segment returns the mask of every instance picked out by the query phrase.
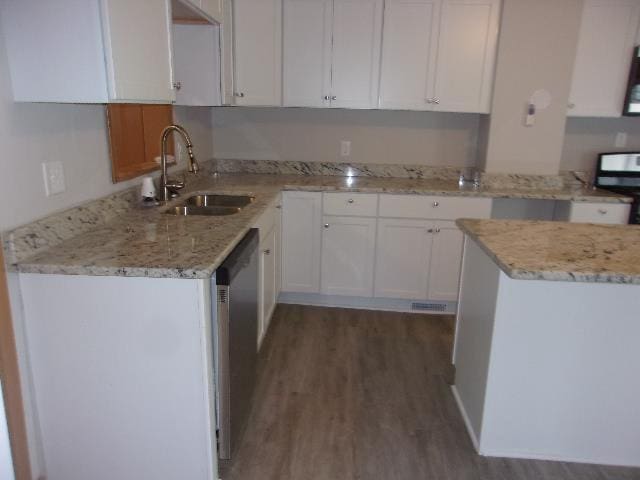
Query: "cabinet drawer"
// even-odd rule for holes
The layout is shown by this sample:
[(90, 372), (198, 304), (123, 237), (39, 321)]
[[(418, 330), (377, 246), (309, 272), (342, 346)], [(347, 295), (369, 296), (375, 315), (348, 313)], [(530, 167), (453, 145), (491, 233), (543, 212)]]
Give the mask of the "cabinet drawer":
[(378, 195), (374, 194), (331, 193), (325, 193), (323, 199), (323, 212), (327, 215), (358, 216), (372, 217), (377, 215), (377, 207)]
[(438, 196), (406, 195), (380, 195), (380, 216), (396, 218), (414, 218), (435, 219), (454, 220), (458, 218), (490, 218), (492, 201), (490, 198), (473, 198), (449, 196), (444, 197)]
[(571, 206), (571, 212), (569, 220), (573, 222), (616, 224), (627, 224), (629, 219), (630, 207), (628, 204), (594, 203), (573, 202)]

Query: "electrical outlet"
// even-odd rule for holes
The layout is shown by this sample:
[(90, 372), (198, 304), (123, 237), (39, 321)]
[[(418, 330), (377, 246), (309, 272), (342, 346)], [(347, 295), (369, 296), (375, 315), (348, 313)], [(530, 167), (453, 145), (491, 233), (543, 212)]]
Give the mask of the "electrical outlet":
[(618, 132), (615, 137), (614, 147), (618, 148), (625, 148), (627, 144), (627, 134), (624, 132)]
[(45, 192), (47, 196), (58, 194), (66, 191), (65, 177), (64, 172), (64, 167), (61, 161), (53, 161), (53, 162), (42, 163), (43, 174), (45, 187)]
[(349, 157), (351, 153), (351, 141), (348, 141), (344, 140), (340, 142), (340, 156), (343, 157)]

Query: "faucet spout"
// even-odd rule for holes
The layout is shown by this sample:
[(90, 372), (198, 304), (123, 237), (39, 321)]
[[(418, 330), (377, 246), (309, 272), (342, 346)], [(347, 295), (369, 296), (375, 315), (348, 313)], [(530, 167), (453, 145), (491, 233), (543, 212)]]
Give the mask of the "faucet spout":
[(161, 181), (162, 201), (167, 202), (171, 197), (171, 193), (170, 189), (174, 190), (173, 194), (177, 195), (176, 190), (183, 187), (184, 185), (168, 179), (167, 172), (167, 140), (170, 133), (175, 131), (181, 135), (187, 148), (188, 156), (188, 171), (192, 173), (197, 174), (199, 170), (199, 166), (197, 161), (193, 152), (193, 145), (187, 131), (180, 125), (173, 124), (164, 128), (161, 135), (161, 166), (162, 170)]

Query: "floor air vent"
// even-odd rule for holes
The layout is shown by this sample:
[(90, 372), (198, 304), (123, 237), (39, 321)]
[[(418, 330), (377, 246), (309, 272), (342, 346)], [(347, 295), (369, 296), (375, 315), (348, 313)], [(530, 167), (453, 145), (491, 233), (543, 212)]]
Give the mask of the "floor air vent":
[(429, 311), (433, 311), (444, 312), (447, 308), (447, 304), (435, 303), (430, 303), (412, 302), (411, 307), (412, 310)]

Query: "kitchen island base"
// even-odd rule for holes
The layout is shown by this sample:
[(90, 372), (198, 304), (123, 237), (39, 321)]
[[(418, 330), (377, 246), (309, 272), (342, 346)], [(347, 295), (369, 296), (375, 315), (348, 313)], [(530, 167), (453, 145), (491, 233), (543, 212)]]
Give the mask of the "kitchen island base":
[(454, 353), (456, 379), (453, 391), (478, 453), (488, 456), (543, 459), (640, 467), (640, 286), (620, 283), (596, 283), (538, 280), (518, 280), (508, 277), (472, 238), (466, 237)]

